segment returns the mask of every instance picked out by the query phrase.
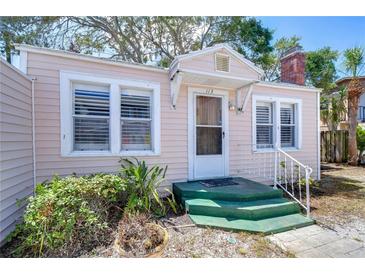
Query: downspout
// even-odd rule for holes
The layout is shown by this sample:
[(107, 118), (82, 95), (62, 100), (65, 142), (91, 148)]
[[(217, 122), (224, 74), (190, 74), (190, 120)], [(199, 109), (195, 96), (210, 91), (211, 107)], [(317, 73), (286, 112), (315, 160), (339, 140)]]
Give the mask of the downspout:
[(317, 92), (317, 179), (320, 180), (321, 178), (321, 163), (320, 165), (321, 157), (321, 149), (320, 138), (321, 134), (320, 129), (320, 92)]
[(35, 86), (35, 82), (36, 78), (32, 78), (31, 81), (31, 92), (32, 100), (31, 98), (32, 106), (32, 145), (33, 163), (33, 184), (34, 189), (33, 191), (35, 196), (36, 184), (37, 186), (36, 177), (36, 152), (35, 129), (35, 98), (34, 94)]

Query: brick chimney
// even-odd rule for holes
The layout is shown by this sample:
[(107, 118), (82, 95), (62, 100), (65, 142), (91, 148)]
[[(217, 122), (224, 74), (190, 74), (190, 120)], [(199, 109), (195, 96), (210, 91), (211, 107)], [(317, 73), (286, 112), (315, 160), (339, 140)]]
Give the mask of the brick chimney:
[(300, 46), (297, 46), (290, 49), (284, 53), (280, 60), (281, 62), (281, 82), (290, 83), (300, 85), (305, 85), (305, 54)]

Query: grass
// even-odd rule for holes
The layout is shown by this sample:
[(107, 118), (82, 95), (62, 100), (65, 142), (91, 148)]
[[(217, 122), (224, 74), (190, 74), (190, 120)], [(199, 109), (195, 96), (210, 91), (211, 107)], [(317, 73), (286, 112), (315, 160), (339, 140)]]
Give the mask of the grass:
[(365, 168), (361, 167), (351, 167), (344, 165), (338, 165), (332, 164), (330, 165), (326, 165), (327, 168), (322, 172), (322, 179), (312, 189), (311, 205), (312, 207), (312, 216), (318, 221), (330, 227), (335, 224), (339, 224), (342, 225), (357, 218), (365, 219)]
[(270, 254), (282, 253), (285, 257), (292, 258), (296, 256), (288, 251), (283, 250), (279, 247), (272, 243), (266, 238), (264, 234), (244, 232), (240, 232), (238, 238), (242, 241), (246, 242), (250, 242), (249, 248), (246, 249), (241, 247), (237, 249), (238, 253), (246, 257), (252, 257), (265, 258), (270, 257)]

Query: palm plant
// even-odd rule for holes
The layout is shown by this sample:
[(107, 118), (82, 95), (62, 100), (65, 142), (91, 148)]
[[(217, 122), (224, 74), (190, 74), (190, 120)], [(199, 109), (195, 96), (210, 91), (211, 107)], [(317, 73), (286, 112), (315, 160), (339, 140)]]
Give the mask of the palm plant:
[(134, 157), (133, 160), (125, 159), (120, 160), (121, 165), (120, 174), (122, 178), (124, 178), (127, 188), (128, 197), (125, 211), (129, 213), (158, 211), (165, 212), (165, 207), (159, 196), (158, 189), (165, 178), (167, 167), (163, 168), (156, 166), (148, 167), (145, 161), (141, 161)]
[(343, 86), (338, 92), (330, 95), (326, 97), (322, 97), (323, 102), (322, 103), (321, 117), (322, 121), (326, 124), (331, 131), (336, 131), (341, 121), (345, 120), (346, 115), (347, 111), (346, 103), (345, 103), (347, 95), (347, 89)]
[(345, 60), (344, 63), (346, 71), (351, 74), (351, 80), (348, 86), (348, 107), (349, 113), (348, 117), (349, 127), (349, 165), (357, 165), (358, 161), (358, 155), (356, 135), (357, 121), (357, 117), (359, 101), (361, 95), (364, 91), (359, 78), (361, 71), (365, 64), (365, 52), (363, 48), (359, 47), (356, 47), (345, 50), (344, 55)]

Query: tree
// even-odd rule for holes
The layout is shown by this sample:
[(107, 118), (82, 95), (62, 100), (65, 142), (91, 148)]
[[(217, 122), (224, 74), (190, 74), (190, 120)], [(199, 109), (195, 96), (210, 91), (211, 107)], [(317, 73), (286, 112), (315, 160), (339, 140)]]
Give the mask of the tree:
[(14, 52), (14, 43), (25, 43), (37, 46), (43, 46), (47, 47), (51, 46), (49, 42), (53, 39), (49, 36), (50, 32), (56, 32), (52, 27), (54, 23), (59, 21), (59, 17), (38, 17), (40, 16), (28, 17), (15, 16), (13, 17), (0, 17), (0, 51), (2, 55), (4, 55), (7, 61), (11, 63), (11, 56)]
[[(0, 44), (1, 50), (8, 53), (14, 42), (24, 42), (34, 45), (46, 45), (50, 47), (64, 49), (84, 53), (101, 53), (106, 54), (111, 58), (140, 63), (156, 62), (162, 66), (168, 66), (176, 55), (184, 54), (192, 50), (197, 50), (220, 43), (228, 43), (236, 50), (254, 62), (262, 63), (266, 60), (262, 56), (272, 51), (270, 43), (272, 39), (272, 31), (262, 26), (261, 22), (251, 17), (238, 17), (226, 16), (204, 17), (200, 16), (188, 17), (149, 17), (143, 16), (137, 17), (93, 16), (85, 17), (47, 17), (46, 22), (42, 21), (45, 17), (27, 17), (20, 23), (12, 17), (6, 18), (6, 24), (1, 24), (6, 31), (14, 29), (10, 38), (2, 34)], [(35, 19), (39, 21), (41, 25), (34, 24)]]
[(261, 64), (264, 71), (264, 80), (269, 81), (280, 81), (280, 60), (283, 56), (285, 52), (292, 48), (297, 46), (301, 46), (300, 43), (300, 38), (296, 36), (293, 36), (289, 38), (283, 37), (275, 42), (273, 47), (273, 51), (269, 52), (270, 53), (263, 54)]
[(332, 131), (337, 130), (339, 123), (345, 119), (347, 111), (346, 101), (347, 95), (347, 90), (343, 87), (337, 92), (327, 95), (322, 95), (321, 100), (321, 119), (328, 127)]
[(337, 61), (338, 57), (338, 52), (333, 50), (329, 47), (325, 47), (315, 51), (311, 51), (306, 54), (306, 79), (309, 84), (315, 87), (323, 89), (324, 95), (336, 87), (335, 81), (337, 77), (335, 62)]
[(365, 128), (364, 128), (359, 125), (357, 127), (357, 145), (359, 152), (359, 162), (361, 162), (361, 158), (365, 151)]
[(358, 111), (359, 99), (364, 90), (359, 79), (361, 71), (365, 64), (365, 53), (363, 48), (359, 47), (354, 47), (344, 51), (344, 59), (345, 57), (344, 65), (347, 72), (350, 73), (351, 80), (347, 88), (348, 90), (348, 105), (349, 113), (348, 117), (349, 127), (349, 165), (357, 165), (358, 161), (358, 155), (356, 135), (357, 121), (357, 115)]

